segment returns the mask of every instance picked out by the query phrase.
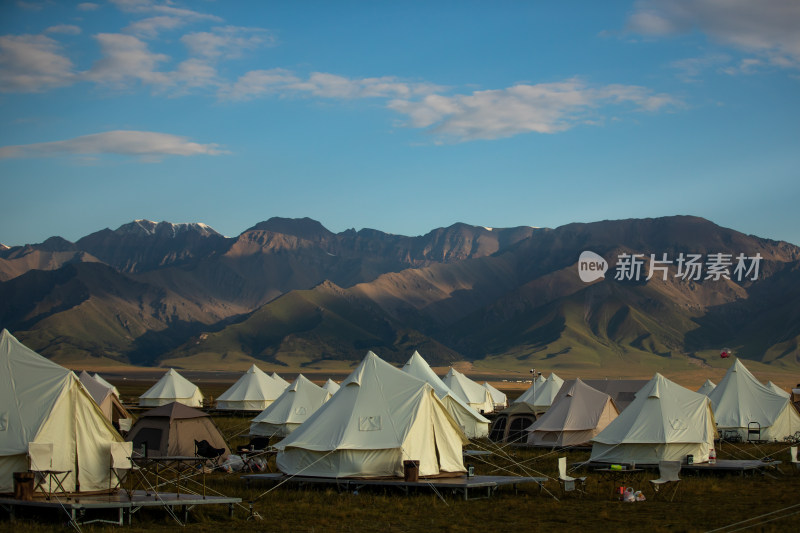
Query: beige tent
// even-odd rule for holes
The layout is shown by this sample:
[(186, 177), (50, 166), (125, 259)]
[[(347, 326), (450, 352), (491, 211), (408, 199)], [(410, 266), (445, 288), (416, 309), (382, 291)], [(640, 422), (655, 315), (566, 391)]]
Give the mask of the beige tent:
[(537, 379), (523, 394), (514, 401), (514, 403), (526, 403), (532, 406), (536, 412), (544, 412), (549, 408), (559, 391), (564, 382), (562, 378), (558, 377), (555, 373), (551, 373), (543, 382)]
[(120, 398), (120, 394), (118, 389), (110, 383), (97, 373), (96, 373), (91, 376), (101, 384), (112, 389), (113, 394), (117, 396), (118, 400)]
[(759, 382), (737, 358), (718, 385), (708, 396), (713, 404), (715, 419), (720, 430), (735, 431), (745, 440), (754, 436), (749, 434), (749, 429), (758, 428), (755, 440), (782, 441), (786, 436), (791, 435), (800, 430), (800, 415), (786, 396), (776, 392)]
[(699, 393), (708, 396), (711, 391), (713, 391), (716, 386), (710, 379), (707, 379), (703, 384), (697, 391)]
[(450, 389), (433, 371), (418, 351), (415, 351), (401, 370), (430, 384), (447, 410), (468, 438), (479, 438), (488, 436), (489, 420), (483, 416), (456, 395)]
[(494, 410), (499, 411), (508, 407), (508, 402), (507, 395), (493, 386), (489, 382), (484, 382), (483, 385), (490, 393), (494, 404)]
[(517, 443), (526, 441), (528, 436), (526, 429), (537, 420), (536, 415), (532, 405), (523, 402), (521, 403), (513, 403), (507, 408), (497, 414), (492, 423), (489, 435), (490, 440), (497, 442)]
[(449, 387), (451, 391), (469, 406), (481, 414), (494, 412), (494, 403), (491, 394), (486, 388), (475, 382), (453, 368), (450, 368), (449, 372), (442, 381)]
[(588, 445), (590, 440), (618, 416), (619, 412), (610, 396), (586, 385), (583, 381), (577, 379), (565, 383), (547, 411), (527, 429), (528, 433), (527, 445), (559, 447)]
[(288, 435), (303, 423), (331, 397), (328, 391), (318, 386), (300, 374), (290, 386), (269, 406), (253, 419), (250, 428), (250, 435), (267, 436), (284, 436)]
[(5, 329), (0, 334), (0, 492), (13, 492), (13, 472), (28, 471), (28, 446), (33, 443), (53, 445), (52, 464), (37, 465), (40, 469), (69, 470), (63, 486), (70, 492), (80, 491), (85, 492), (108, 490), (110, 478), (110, 450), (112, 442), (122, 442), (121, 438), (104, 416), (74, 373), (50, 361), (24, 346)]
[(290, 383), (284, 379), (275, 372), (273, 372), (270, 377), (284, 387), (284, 389), (288, 387)]
[(202, 407), (203, 396), (198, 387), (190, 382), (173, 369), (169, 369), (169, 371), (154, 385), (139, 397), (139, 406), (148, 407), (155, 407), (168, 404), (176, 401), (191, 407)]
[(340, 390), (310, 418), (289, 436), (276, 445), (278, 449), (277, 466), (285, 474), (328, 477), (372, 477), (403, 476), (403, 460), (419, 460), (419, 476), (424, 476), (464, 473), (462, 446), (469, 442), (440, 401), (431, 385), (404, 372), (383, 361), (370, 351), (352, 374), (342, 382)]
[(339, 390), (340, 386), (336, 382), (329, 378), (322, 387), (324, 390), (328, 391), (330, 397), (331, 396), (332, 396)]
[(282, 383), (277, 382), (253, 364), (246, 373), (221, 395), (217, 398), (216, 409), (221, 410), (262, 411), (275, 401), (283, 392), (285, 388)]
[(225, 448), (222, 459), (230, 455), (230, 450), (220, 432), (209, 415), (201, 411), (177, 402), (172, 403), (152, 409), (142, 414), (126, 436), (126, 440), (133, 443), (134, 450), (141, 450), (142, 446), (146, 445), (148, 455), (159, 456), (193, 456), (195, 452), (195, 441), (206, 440), (213, 448)]
[(635, 400), (601, 432), (592, 439), (593, 445), (590, 461), (605, 463), (630, 463), (656, 465), (661, 461), (685, 459), (687, 455), (693, 455), (694, 463), (706, 462), (717, 434), (709, 397), (684, 388), (657, 373), (636, 395)]
[(118, 396), (114, 394), (113, 389), (104, 385), (86, 371), (82, 371), (79, 377), (81, 383), (87, 390), (104, 415), (112, 424), (115, 428), (119, 429), (119, 420), (130, 418), (129, 414), (119, 401)]

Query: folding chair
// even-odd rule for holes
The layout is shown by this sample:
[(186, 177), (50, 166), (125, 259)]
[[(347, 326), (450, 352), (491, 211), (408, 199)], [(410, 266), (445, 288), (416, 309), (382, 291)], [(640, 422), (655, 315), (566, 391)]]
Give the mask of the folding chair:
[(796, 468), (796, 469), (800, 470), (800, 460), (798, 457), (798, 446), (794, 446), (790, 448), (790, 458), (791, 462)]
[(214, 448), (207, 440), (195, 441), (195, 456), (215, 461), (213, 462), (218, 465), (220, 457), (225, 453), (225, 448)]
[[(49, 500), (54, 492), (67, 493), (63, 485), (63, 483), (72, 470), (52, 470), (53, 450), (53, 443), (36, 443), (30, 442), (28, 446), (29, 471), (35, 472), (34, 493), (40, 489), (45, 494), (45, 498)], [(56, 486), (56, 491), (53, 490), (53, 482)], [(47, 485), (45, 488), (45, 481)]]
[(576, 490), (576, 481), (580, 484), (581, 488), (579, 492), (585, 492), (585, 485), (586, 477), (574, 477), (567, 475), (567, 468), (566, 457), (561, 457), (558, 459), (559, 477), (559, 482), (562, 489), (562, 494), (571, 491)]
[(678, 490), (680, 479), (678, 475), (681, 469), (681, 465), (680, 461), (659, 461), (659, 478), (654, 480), (650, 480), (654, 493), (654, 500), (663, 493), (665, 498), (669, 486), (674, 486), (670, 500), (672, 502)]
[[(123, 487), (123, 482), (126, 476), (134, 467), (131, 458), (133, 451), (133, 442), (111, 442), (110, 449), (110, 463), (109, 490), (110, 492)], [(112, 477), (115, 481), (112, 487)]]

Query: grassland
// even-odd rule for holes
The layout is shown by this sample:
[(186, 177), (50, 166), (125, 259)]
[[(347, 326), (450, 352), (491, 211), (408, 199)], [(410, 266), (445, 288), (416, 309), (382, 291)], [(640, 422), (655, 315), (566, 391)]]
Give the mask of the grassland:
[[(269, 486), (252, 485), (249, 489), (238, 474), (213, 473), (206, 477), (209, 491), (242, 498), (244, 504), (236, 509), (234, 519), (228, 519), (226, 506), (210, 506), (193, 510), (185, 529), (199, 532), (218, 533), (222, 530), (246, 532), (294, 531), (299, 532), (395, 532), (418, 531), (436, 532), (511, 531), (651, 532), (703, 532), (729, 526), (718, 533), (728, 533), (748, 526), (747, 531), (774, 532), (796, 531), (800, 509), (797, 496), (800, 491), (800, 472), (788, 463), (788, 444), (777, 443), (768, 445), (726, 444), (719, 451), (719, 458), (749, 459), (770, 456), (785, 462), (779, 469), (763, 475), (747, 476), (698, 477), (683, 473), (680, 489), (674, 502), (653, 500), (648, 480), (658, 477), (657, 472), (643, 472), (630, 485), (637, 490), (643, 490), (648, 498), (646, 502), (622, 503), (615, 498), (615, 486), (588, 471), (587, 494), (581, 497), (573, 493), (561, 495), (557, 481), (549, 481), (542, 492), (535, 486), (522, 486), (517, 494), (509, 487), (498, 491), (494, 498), (467, 502), (452, 494), (436, 494), (427, 490), (408, 495), (384, 490), (361, 490), (356, 494), (328, 489), (295, 490), (284, 486), (271, 490)], [(498, 448), (486, 441), (477, 441), (472, 448), (494, 449), (495, 453), (486, 459), (470, 458), (478, 475), (528, 475), (556, 477), (558, 455), (567, 455), (569, 465), (587, 459), (589, 451), (557, 452), (516, 448)], [(35, 533), (68, 530), (65, 513), (28, 517), (10, 523), (0, 510), (0, 530)], [(134, 532), (163, 532), (181, 529), (180, 525), (163, 510), (142, 510), (134, 515), (132, 527), (123, 530)], [(245, 442), (250, 417), (213, 416), (232, 448)], [(119, 383), (123, 397), (142, 393), (149, 383)], [(111, 526), (83, 525), (80, 530), (87, 532), (114, 531), (119, 529)], [(260, 518), (250, 517), (250, 502)], [(208, 391), (224, 390), (223, 383)], [(512, 397), (520, 392), (508, 390)]]

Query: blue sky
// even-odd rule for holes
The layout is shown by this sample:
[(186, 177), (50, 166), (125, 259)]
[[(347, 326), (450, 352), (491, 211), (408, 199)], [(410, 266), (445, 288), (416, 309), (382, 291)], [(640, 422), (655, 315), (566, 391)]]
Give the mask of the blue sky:
[(366, 227), (403, 235), (418, 235), (457, 222), (496, 227), (525, 225), (554, 227), (571, 222), (693, 214), (746, 233), (800, 244), (800, 3), (794, 0), (703, 0), (583, 2), (463, 1), (391, 2), (122, 0), (83, 2), (27, 0), (0, 3), (0, 183), (4, 201), (0, 214), (0, 244), (38, 243), (55, 234), (72, 241), (95, 231), (140, 219), (206, 223), (230, 237), (271, 216), (315, 218), (332, 231)]

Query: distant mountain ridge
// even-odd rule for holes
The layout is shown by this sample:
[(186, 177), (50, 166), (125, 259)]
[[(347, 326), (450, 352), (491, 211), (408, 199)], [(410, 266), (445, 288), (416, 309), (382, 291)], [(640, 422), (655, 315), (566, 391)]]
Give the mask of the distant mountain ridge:
[[(617, 365), (703, 364), (719, 345), (734, 347), (741, 356), (792, 369), (799, 366), (800, 313), (792, 303), (800, 294), (800, 247), (746, 235), (696, 217), (680, 216), (565, 225), (558, 228), (493, 228), (456, 224), (414, 238), (367, 229), (332, 233), (314, 219), (273, 218), (256, 224), (236, 237), (225, 237), (204, 224), (176, 224), (138, 220), (114, 230), (102, 230), (71, 243), (56, 236), (40, 244), (0, 250), (0, 326), (9, 328), (33, 348), (56, 359), (107, 358), (126, 363), (192, 365), (192, 361), (267, 361), (277, 365), (324, 365), (326, 361), (353, 361), (371, 348), (389, 360), (404, 361), (417, 348), (435, 365), (461, 360), (490, 361), (505, 367), (524, 367), (545, 360), (551, 368), (592, 368)], [(610, 270), (603, 281), (586, 285), (577, 277), (577, 256), (590, 249), (613, 265), (621, 254), (641, 253), (649, 265), (650, 254), (713, 253), (761, 255), (761, 277), (756, 281), (693, 281), (676, 278), (674, 264), (667, 280), (619, 281)]]

